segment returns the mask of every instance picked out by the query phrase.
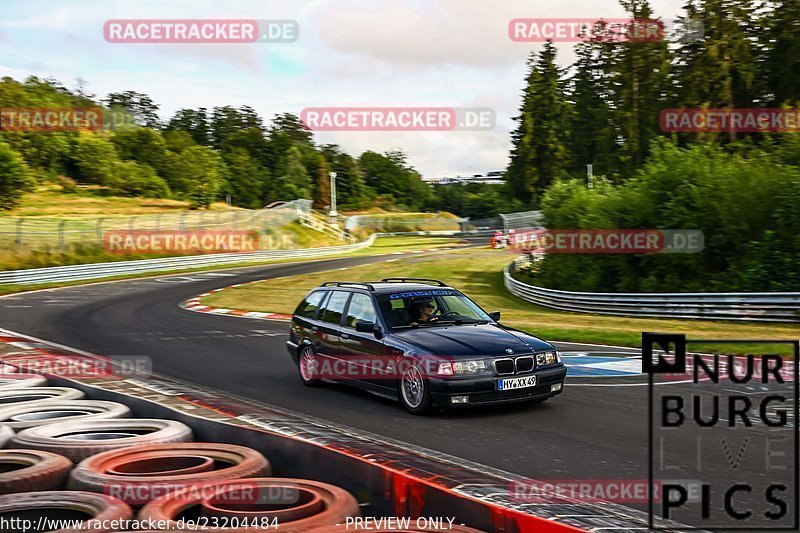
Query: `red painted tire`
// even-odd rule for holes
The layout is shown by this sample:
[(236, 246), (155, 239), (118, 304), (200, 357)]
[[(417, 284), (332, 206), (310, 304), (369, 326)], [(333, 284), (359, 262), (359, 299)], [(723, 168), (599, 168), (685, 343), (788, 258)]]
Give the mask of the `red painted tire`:
[(0, 494), (54, 490), (62, 487), (73, 465), (67, 458), (53, 453), (36, 450), (1, 450), (0, 455)]
[(191, 441), (193, 435), (191, 429), (183, 423), (171, 420), (151, 419), (100, 419), (72, 422), (61, 422), (32, 428), (24, 430), (14, 436), (11, 443), (12, 448), (36, 449), (58, 453), (67, 457), (76, 463), (86, 458), (106, 451), (140, 445)]
[(0, 390), (5, 390), (17, 388), (34, 387), (46, 386), (48, 382), (46, 377), (38, 374), (28, 373), (12, 373), (2, 372), (0, 375)]
[(4, 407), (0, 406), (0, 422), (16, 431), (49, 424), (69, 421), (74, 422), (81, 420), (118, 418), (126, 418), (132, 416), (130, 409), (121, 403), (107, 401), (87, 400), (48, 400), (39, 402), (25, 402)]
[(0, 407), (4, 407), (21, 403), (57, 400), (81, 399), (85, 397), (84, 393), (77, 389), (66, 387), (22, 387), (0, 390)]
[(70, 474), (69, 489), (101, 492), (114, 496), (131, 505), (139, 506), (167, 494), (176, 492), (192, 484), (234, 480), (244, 478), (264, 477), (272, 474), (270, 462), (259, 452), (250, 448), (228, 444), (206, 443), (172, 443), (141, 446), (105, 452), (85, 459)]
[[(110, 521), (129, 520), (133, 518), (133, 513), (130, 507), (120, 501), (101, 494), (71, 491), (43, 491), (0, 496), (0, 514), (6, 521), (15, 518), (29, 519), (49, 518), (53, 520), (84, 520), (79, 527), (54, 530), (48, 533), (74, 533), (90, 531), (98, 533), (111, 533), (116, 529), (101, 528), (102, 521), (108, 521), (107, 525), (113, 525)], [(96, 521), (90, 524), (89, 520)]]
[[(191, 509), (191, 513), (198, 512), (211, 503), (234, 523), (236, 516), (251, 525), (253, 520), (263, 519), (271, 522), (274, 517), (286, 517), (278, 523), (277, 531), (307, 531), (320, 527), (341, 523), (348, 517), (361, 516), (357, 500), (348, 492), (336, 486), (316, 481), (287, 478), (252, 478), (228, 482), (218, 482), (188, 488), (174, 494), (160, 498), (146, 505), (139, 514), (140, 519), (166, 520), (166, 529), (177, 528), (176, 517)], [(210, 532), (264, 532), (265, 527), (209, 527), (202, 530)], [(313, 498), (320, 498), (323, 503), (321, 510), (314, 512), (315, 506), (305, 505)], [(275, 495), (289, 500), (276, 502)]]

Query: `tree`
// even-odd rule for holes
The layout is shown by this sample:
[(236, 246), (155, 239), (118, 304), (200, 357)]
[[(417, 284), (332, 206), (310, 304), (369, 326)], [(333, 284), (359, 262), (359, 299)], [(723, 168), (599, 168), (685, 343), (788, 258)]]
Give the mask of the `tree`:
[(164, 179), (158, 176), (153, 168), (145, 164), (138, 163), (134, 161), (118, 161), (113, 164), (114, 177), (110, 189), (112, 193), (127, 196), (150, 198), (167, 198), (171, 195), (169, 188)]
[(21, 155), (10, 147), (7, 143), (0, 141), (0, 209), (8, 210), (18, 206), (24, 192), (34, 189), (35, 182), (27, 165)]
[(223, 156), (228, 170), (228, 178), (225, 187), (225, 192), (232, 195), (232, 204), (242, 207), (253, 209), (263, 207), (264, 203), (269, 203), (263, 201), (263, 189), (269, 181), (269, 174), (268, 170), (259, 165), (257, 161), (243, 148), (234, 148), (225, 152)]
[(106, 185), (112, 183), (114, 175), (114, 166), (119, 160), (114, 144), (101, 135), (87, 133), (79, 136), (73, 156), (74, 161), (79, 173), (79, 179), (87, 183)]
[(399, 151), (390, 151), (383, 154), (368, 151), (363, 153), (359, 159), (359, 165), (363, 170), (366, 183), (377, 193), (393, 200), (396, 204), (410, 208), (421, 208), (427, 203), (433, 194), (429, 185), (422, 181), (421, 176), (416, 170), (407, 163), (407, 156)]
[(250, 129), (255, 129), (263, 132), (263, 123), (257, 113), (251, 108), (247, 106), (243, 106), (237, 109), (231, 106), (225, 106), (221, 107), (215, 107), (212, 112), (209, 126), (210, 130), (212, 145), (219, 150), (228, 138), (237, 132)]
[(206, 108), (198, 108), (197, 110), (189, 109), (181, 109), (170, 119), (165, 129), (169, 131), (176, 130), (188, 132), (197, 144), (208, 146), (212, 145), (211, 131)]
[(293, 141), (302, 144), (313, 145), (313, 133), (296, 115), (289, 113), (284, 113), (275, 116), (272, 121), (270, 132), (279, 132), (287, 134)]
[(122, 109), (130, 113), (138, 125), (150, 128), (160, 128), (161, 124), (158, 114), (159, 106), (153, 102), (151, 98), (145, 94), (132, 91), (124, 91), (126, 92), (109, 93), (103, 101), (104, 104), (111, 109)]
[(317, 176), (316, 185), (314, 189), (314, 200), (313, 207), (320, 209), (331, 207), (331, 189), (330, 172), (328, 164), (323, 156), (319, 154), (319, 164), (317, 170)]
[(311, 180), (307, 171), (301, 160), (301, 153), (299, 149), (293, 146), (289, 150), (286, 157), (286, 169), (285, 173), (278, 181), (277, 194), (284, 195), (281, 199), (289, 200), (293, 199), (302, 198), (309, 199), (311, 196)]
[(223, 163), (219, 155), (212, 149), (202, 146), (195, 146), (185, 150), (180, 154), (181, 172), (183, 180), (189, 184), (189, 193), (194, 208), (208, 207), (217, 197), (222, 185)]
[(569, 140), (569, 124), (571, 109), (566, 97), (561, 72), (555, 61), (557, 48), (549, 40), (538, 55), (532, 54), (529, 60), (529, 74), (527, 78), (517, 128), (512, 137), (511, 161), (505, 176), (514, 195), (531, 204), (537, 204), (539, 195), (556, 179), (565, 176), (569, 162), (567, 147)]
[(800, 101), (800, 24), (800, 3), (796, 0), (777, 0), (765, 15), (763, 21), (760, 25), (763, 30), (759, 32), (762, 42), (761, 46), (764, 54), (760, 63), (760, 79), (765, 86), (764, 100), (774, 106), (793, 105)]
[(115, 146), (120, 158), (124, 160), (130, 160), (145, 164), (155, 169), (161, 174), (165, 173), (166, 144), (160, 132), (152, 129), (141, 127), (119, 130), (110, 139)]

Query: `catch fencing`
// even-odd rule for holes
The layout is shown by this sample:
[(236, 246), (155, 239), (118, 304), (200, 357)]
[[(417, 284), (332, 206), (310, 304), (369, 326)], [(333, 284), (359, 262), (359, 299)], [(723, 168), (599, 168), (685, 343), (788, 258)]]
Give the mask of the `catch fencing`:
[(95, 218), (0, 217), (0, 250), (12, 250), (18, 253), (33, 252), (64, 252), (74, 245), (93, 246), (103, 246), (103, 235), (110, 230), (137, 231), (199, 231), (208, 230), (255, 231), (276, 236), (275, 241), (279, 247), (287, 240), (280, 237), (280, 228), (298, 219), (306, 225), (321, 226), (311, 210), (311, 200), (295, 200), (290, 202), (279, 202), (261, 210), (244, 210), (238, 209), (207, 211), (202, 210), (182, 211), (149, 215), (99, 217)]

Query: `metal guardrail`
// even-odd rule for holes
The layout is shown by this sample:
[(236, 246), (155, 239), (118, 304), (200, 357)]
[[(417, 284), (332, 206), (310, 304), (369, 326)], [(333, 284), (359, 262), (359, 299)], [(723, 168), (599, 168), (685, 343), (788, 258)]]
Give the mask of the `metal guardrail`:
[(314, 248), (283, 250), (267, 250), (255, 252), (239, 253), (210, 254), (115, 262), (50, 267), (0, 272), (0, 284), (28, 284), (79, 281), (125, 275), (177, 270), (264, 260), (288, 258), (319, 257), (357, 250), (372, 245), (376, 237), (372, 234), (369, 238), (359, 243), (344, 245)]
[(529, 302), (550, 308), (567, 311), (610, 315), (673, 318), (782, 322), (800, 322), (800, 292), (702, 293), (608, 293), (574, 292), (543, 288), (523, 283), (512, 276), (516, 261), (504, 269), (504, 285), (510, 293)]

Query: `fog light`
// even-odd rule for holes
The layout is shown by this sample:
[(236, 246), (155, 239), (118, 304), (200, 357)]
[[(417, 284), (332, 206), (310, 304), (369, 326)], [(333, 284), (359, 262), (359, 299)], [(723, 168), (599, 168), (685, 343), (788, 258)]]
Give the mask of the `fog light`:
[(562, 383), (556, 383), (551, 385), (551, 392), (556, 392), (561, 390), (562, 388)]
[(465, 404), (469, 403), (469, 397), (467, 396), (454, 396), (452, 397), (451, 398), (451, 404)]

